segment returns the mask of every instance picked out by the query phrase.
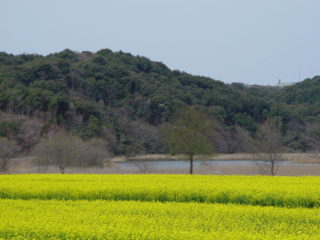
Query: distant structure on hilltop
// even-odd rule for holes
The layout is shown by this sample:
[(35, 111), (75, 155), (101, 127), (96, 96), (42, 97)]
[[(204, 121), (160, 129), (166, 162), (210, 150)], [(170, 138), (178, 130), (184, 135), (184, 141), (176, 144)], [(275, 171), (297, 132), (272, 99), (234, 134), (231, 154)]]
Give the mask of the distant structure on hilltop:
[(296, 82), (284, 82), (286, 83), (282, 82), (281, 81), (279, 78), (277, 85), (275, 86), (279, 87), (283, 87), (290, 86), (296, 84)]

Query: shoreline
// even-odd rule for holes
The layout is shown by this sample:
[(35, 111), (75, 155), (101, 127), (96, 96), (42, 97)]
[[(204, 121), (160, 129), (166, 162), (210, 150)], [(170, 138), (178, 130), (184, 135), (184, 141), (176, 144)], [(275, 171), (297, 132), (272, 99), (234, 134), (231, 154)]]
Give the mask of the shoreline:
[[(113, 162), (120, 162), (141, 161), (167, 161), (184, 160), (188, 160), (185, 156), (181, 155), (159, 154), (143, 154), (145, 155), (129, 156), (131, 157), (121, 156), (117, 156), (110, 160)], [(205, 161), (209, 160), (214, 161), (255, 161), (255, 154), (249, 153), (235, 153), (233, 154), (227, 154), (205, 155), (195, 155), (194, 161)], [(299, 163), (320, 163), (320, 158), (319, 161), (314, 153), (283, 153), (283, 161), (287, 161)]]

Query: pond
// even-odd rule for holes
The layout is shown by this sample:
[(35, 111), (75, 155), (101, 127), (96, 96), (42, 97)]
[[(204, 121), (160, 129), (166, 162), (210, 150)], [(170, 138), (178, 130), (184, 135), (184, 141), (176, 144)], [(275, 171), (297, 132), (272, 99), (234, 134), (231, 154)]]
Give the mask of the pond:
[[(148, 165), (149, 168), (158, 169), (156, 168), (163, 169), (185, 169), (189, 167), (189, 161), (185, 160), (150, 160), (146, 161), (124, 162), (117, 162), (118, 167), (125, 169), (134, 167), (138, 164), (143, 165), (143, 164)], [(263, 162), (258, 162), (250, 160), (194, 160), (194, 167), (217, 166), (250, 166), (255, 165)], [(299, 166), (303, 167), (308, 166), (308, 167), (313, 166), (320, 166), (320, 163), (300, 163), (289, 161), (281, 161), (278, 166), (295, 166), (295, 167)]]

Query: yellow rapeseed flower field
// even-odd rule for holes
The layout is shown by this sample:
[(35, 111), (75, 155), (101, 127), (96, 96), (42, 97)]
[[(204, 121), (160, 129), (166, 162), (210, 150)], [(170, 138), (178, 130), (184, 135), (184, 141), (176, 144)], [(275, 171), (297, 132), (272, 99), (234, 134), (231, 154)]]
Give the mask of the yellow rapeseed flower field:
[(274, 177), (252, 176), (199, 176), (177, 175), (51, 175), (6, 175), (0, 176), (0, 239), (97, 239), (172, 239), (267, 240), (320, 240), (320, 177)]
[(320, 177), (277, 177), (255, 176), (206, 176), (196, 175), (192, 176), (188, 175), (62, 175), (48, 174), (46, 175), (6, 175), (0, 176), (0, 198), (5, 199), (42, 199), (47, 200), (51, 199), (64, 200), (123, 200), (154, 201), (167, 202), (165, 201), (186, 202), (231, 203), (267, 206), (296, 207), (320, 207)]

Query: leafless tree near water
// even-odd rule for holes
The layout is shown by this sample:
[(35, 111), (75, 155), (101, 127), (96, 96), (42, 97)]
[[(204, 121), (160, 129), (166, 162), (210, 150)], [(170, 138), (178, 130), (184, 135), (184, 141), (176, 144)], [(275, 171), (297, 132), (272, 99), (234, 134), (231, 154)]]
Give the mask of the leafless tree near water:
[(59, 168), (60, 173), (65, 173), (66, 169), (70, 167), (79, 167), (83, 168), (90, 167), (103, 167), (108, 159), (110, 159), (110, 155), (107, 149), (107, 144), (102, 140), (97, 139), (93, 139), (88, 141), (84, 141), (77, 137), (64, 133), (57, 133), (48, 138), (43, 140), (35, 147), (34, 152), (36, 156), (34, 162), (38, 167), (39, 171), (46, 171), (49, 165), (56, 166)]
[(272, 175), (272, 176), (276, 175), (279, 169), (279, 163), (284, 160), (283, 158), (282, 135), (280, 129), (279, 119), (269, 119), (259, 128), (258, 133), (259, 141), (256, 147), (255, 161), (259, 174), (268, 175)]
[(149, 163), (145, 161), (141, 160), (142, 161), (137, 160), (139, 161), (134, 160), (136, 161), (131, 161), (131, 162), (140, 172), (141, 173), (148, 173), (150, 171), (151, 167)]
[(209, 170), (210, 174), (217, 174), (220, 172), (217, 169), (215, 164), (211, 161), (201, 161), (200, 166), (204, 168), (205, 169)]

